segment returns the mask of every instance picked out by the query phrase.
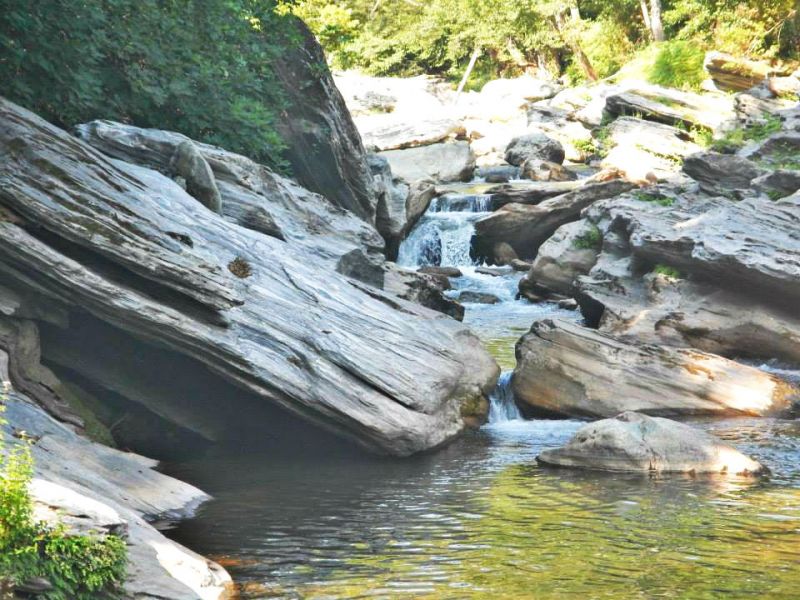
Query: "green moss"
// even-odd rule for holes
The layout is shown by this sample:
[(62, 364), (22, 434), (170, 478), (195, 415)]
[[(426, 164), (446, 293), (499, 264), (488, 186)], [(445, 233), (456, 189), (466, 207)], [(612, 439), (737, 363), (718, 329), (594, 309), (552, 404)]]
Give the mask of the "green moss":
[(62, 382), (58, 392), (61, 397), (65, 399), (69, 406), (84, 422), (84, 433), (90, 439), (105, 446), (115, 447), (116, 443), (110, 431), (102, 421), (105, 411), (104, 406), (93, 396), (81, 388), (73, 384)]
[(773, 201), (775, 201), (779, 200), (787, 195), (783, 192), (779, 190), (770, 190), (766, 192), (767, 196)]
[(654, 203), (666, 207), (674, 205), (674, 199), (657, 193), (643, 191), (639, 190), (632, 193), (632, 197), (640, 201)]
[(573, 240), (573, 247), (580, 249), (584, 249), (599, 250), (602, 245), (603, 237), (601, 231), (595, 224), (591, 224), (588, 230)]
[(653, 269), (653, 273), (658, 275), (662, 275), (674, 279), (683, 279), (681, 272), (677, 269), (673, 267), (667, 265), (661, 264), (657, 264)]

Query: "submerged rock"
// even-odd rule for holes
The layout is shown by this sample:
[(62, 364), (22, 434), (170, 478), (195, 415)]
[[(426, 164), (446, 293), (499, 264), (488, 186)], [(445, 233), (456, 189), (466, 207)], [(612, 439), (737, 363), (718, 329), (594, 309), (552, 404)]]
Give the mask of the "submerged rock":
[(624, 412), (616, 417), (587, 424), (577, 431), (571, 440), (563, 447), (545, 450), (536, 458), (539, 463), (550, 466), (609, 471), (634, 472), (650, 472), (711, 473), (729, 475), (757, 475), (768, 471), (764, 466), (714, 437), (696, 428), (667, 419), (648, 416), (634, 412)]
[(689, 349), (627, 342), (565, 320), (544, 320), (535, 323), (531, 329), (517, 344), (513, 388), (517, 400), (533, 409), (553, 414), (583, 417), (609, 417), (628, 410), (666, 416), (750, 414), (755, 415), (772, 414), (790, 409), (793, 403), (800, 401), (800, 390), (787, 382), (753, 367), (740, 364), (712, 354)]
[[(0, 222), (0, 265), (14, 286), (49, 298), (69, 311), (84, 311), (136, 338), (140, 338), (194, 359), (232, 385), (242, 386), (266, 403), (279, 406), (302, 418), (373, 450), (402, 456), (443, 444), (474, 422), (498, 376), (498, 368), (474, 336), (456, 322), (335, 273), (332, 266), (320, 268), (315, 255), (302, 243), (288, 243), (236, 225), (207, 210), (172, 181), (150, 169), (113, 160), (12, 103), (0, 99), (0, 151), (6, 158), (0, 165), (0, 203), (5, 218)], [(240, 279), (228, 267), (237, 261), (250, 269)], [(226, 163), (236, 177), (252, 171), (234, 171), (239, 163)], [(219, 186), (225, 202), (225, 185)]]

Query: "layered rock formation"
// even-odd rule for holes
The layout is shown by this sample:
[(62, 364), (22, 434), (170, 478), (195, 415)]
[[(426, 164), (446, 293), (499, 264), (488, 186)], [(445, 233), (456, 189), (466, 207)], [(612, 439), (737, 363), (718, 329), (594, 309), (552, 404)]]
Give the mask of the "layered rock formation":
[(534, 323), (531, 331), (518, 342), (516, 350), (517, 363), (513, 378), (513, 388), (517, 401), (533, 409), (551, 414), (585, 417), (610, 417), (626, 410), (666, 416), (751, 414), (762, 415), (786, 411), (800, 400), (800, 390), (788, 383), (762, 371), (713, 355), (690, 349), (626, 342), (568, 321), (545, 320)]
[[(459, 325), (378, 290), (342, 277), (320, 264), (320, 254), (334, 257), (340, 252), (308, 235), (307, 243), (290, 243), (234, 224), (209, 211), (168, 178), (151, 169), (111, 159), (7, 101), (0, 102), (0, 182), (3, 219), (0, 223), (0, 264), (15, 289), (34, 291), (68, 312), (87, 313), (131, 336), (194, 359), (225, 381), (245, 389), (265, 403), (280, 406), (300, 417), (374, 450), (404, 455), (442, 444), (486, 413), (485, 399), (499, 372), (477, 340)], [(240, 180), (236, 193), (246, 188), (264, 206), (272, 200), (270, 189), (251, 165), (214, 157), (209, 149), (208, 164)], [(221, 199), (235, 195), (220, 177)]]

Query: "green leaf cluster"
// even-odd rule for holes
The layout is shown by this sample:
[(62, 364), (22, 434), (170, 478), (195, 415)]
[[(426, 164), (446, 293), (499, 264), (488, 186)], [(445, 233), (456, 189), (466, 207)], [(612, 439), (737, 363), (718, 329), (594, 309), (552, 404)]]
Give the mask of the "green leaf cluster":
[(125, 577), (127, 561), (127, 548), (123, 539), (112, 535), (103, 536), (71, 535), (61, 526), (53, 527), (35, 520), (29, 486), (33, 473), (33, 459), (26, 441), (6, 449), (0, 428), (0, 592), (16, 583), (23, 583), (34, 577), (45, 577), (54, 588), (42, 596), (47, 600), (87, 600), (120, 597), (120, 587)]
[(293, 40), (288, 16), (277, 15), (270, 0), (0, 0), (0, 79), (3, 83), (2, 94), (65, 128), (98, 117), (128, 122), (141, 126), (174, 130), (205, 142), (219, 145), (274, 166), (283, 166), (284, 143), (275, 128), (286, 102), (273, 70), (274, 61)]

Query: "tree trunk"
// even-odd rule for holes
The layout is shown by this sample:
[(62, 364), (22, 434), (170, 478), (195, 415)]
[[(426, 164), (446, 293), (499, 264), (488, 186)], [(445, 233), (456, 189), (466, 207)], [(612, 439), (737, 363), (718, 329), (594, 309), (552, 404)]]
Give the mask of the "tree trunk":
[(476, 47), (473, 52), (466, 70), (462, 79), (457, 89), (456, 96), (456, 103), (458, 100), (458, 98), (463, 90), (474, 67), (481, 52), (481, 48)]
[(564, 12), (558, 12), (555, 16), (555, 22), (557, 31), (569, 46), (587, 78), (592, 81), (597, 81), (599, 78), (590, 61), (580, 45), (579, 39), (570, 32), (566, 24)]
[(644, 23), (645, 27), (650, 35), (652, 35), (652, 28), (650, 19), (649, 10), (647, 4), (647, 0), (640, 0), (640, 4)]
[(661, 17), (661, 0), (650, 0), (650, 14), (651, 30), (654, 41), (659, 42), (664, 41), (665, 39)]

